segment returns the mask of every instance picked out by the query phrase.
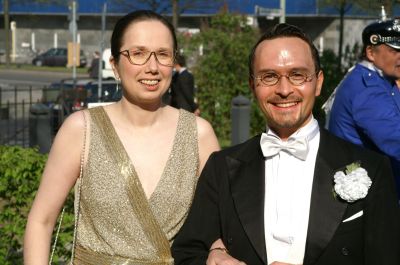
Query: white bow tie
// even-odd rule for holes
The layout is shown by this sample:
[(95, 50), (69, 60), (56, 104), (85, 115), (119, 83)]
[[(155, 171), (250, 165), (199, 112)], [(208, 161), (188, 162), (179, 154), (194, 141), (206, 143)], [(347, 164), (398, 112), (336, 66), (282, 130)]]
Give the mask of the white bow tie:
[(283, 141), (271, 135), (265, 134), (267, 133), (262, 133), (260, 143), (263, 154), (266, 157), (271, 157), (279, 153), (279, 151), (283, 150), (304, 161), (305, 161), (309, 150), (307, 138), (305, 137), (297, 139), (290, 139), (287, 141)]

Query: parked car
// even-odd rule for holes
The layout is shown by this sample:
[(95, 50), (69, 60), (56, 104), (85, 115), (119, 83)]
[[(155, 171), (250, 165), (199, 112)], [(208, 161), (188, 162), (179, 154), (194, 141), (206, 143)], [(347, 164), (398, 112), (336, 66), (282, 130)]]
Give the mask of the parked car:
[(114, 102), (118, 100), (118, 98), (115, 98), (115, 94), (119, 91), (121, 91), (121, 89), (117, 87), (117, 82), (114, 80), (102, 80), (101, 96), (99, 98), (98, 94), (99, 87), (98, 80), (94, 80), (86, 84), (83, 88), (87, 91), (86, 96), (82, 105), (83, 105), (83, 109), (87, 107), (89, 103), (100, 102)]
[(99, 88), (98, 80), (84, 78), (86, 79), (76, 79), (75, 88), (74, 87), (74, 79), (65, 79), (55, 83), (51, 84), (45, 93), (43, 93), (43, 101), (50, 102), (52, 101), (57, 102), (61, 102), (65, 106), (67, 106), (68, 110), (67, 112), (70, 112), (85, 108), (87, 107), (88, 103), (97, 102), (111, 102), (116, 101), (115, 95), (118, 90), (117, 87), (117, 82), (114, 80), (102, 80), (102, 86), (101, 97), (98, 96)]
[(71, 79), (66, 79), (53, 83), (48, 87), (43, 89), (43, 96), (40, 104), (44, 104), (48, 109), (51, 114), (51, 123), (54, 130), (54, 134), (56, 133), (66, 117), (75, 111), (87, 108), (89, 104), (104, 102), (114, 102), (119, 100), (122, 96), (121, 89), (117, 89), (117, 84), (115, 80), (102, 80), (102, 90), (100, 100), (98, 96), (98, 80), (89, 79), (76, 79), (75, 90), (74, 87), (74, 81)]
[[(40, 54), (37, 56), (32, 60), (32, 64), (38, 66), (67, 66), (68, 58), (68, 52), (67, 48), (51, 48), (45, 52)], [(81, 49), (79, 59), (80, 64), (79, 67), (85, 67), (87, 63), (87, 59), (83, 51)]]

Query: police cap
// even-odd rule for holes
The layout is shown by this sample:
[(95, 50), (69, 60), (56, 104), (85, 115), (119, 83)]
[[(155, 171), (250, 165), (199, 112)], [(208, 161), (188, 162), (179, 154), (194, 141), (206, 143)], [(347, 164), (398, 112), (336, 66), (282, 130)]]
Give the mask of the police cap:
[(385, 44), (395, 49), (400, 49), (400, 19), (396, 19), (392, 20), (380, 21), (370, 24), (363, 30), (362, 35), (363, 45), (372, 45)]

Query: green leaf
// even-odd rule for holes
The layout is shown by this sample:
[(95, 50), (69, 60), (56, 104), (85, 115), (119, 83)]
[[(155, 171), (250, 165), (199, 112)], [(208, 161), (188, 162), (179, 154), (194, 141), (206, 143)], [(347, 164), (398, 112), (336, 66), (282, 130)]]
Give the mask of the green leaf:
[[(47, 159), (47, 155), (40, 154), (37, 148), (24, 148), (16, 146), (0, 146), (0, 244), (0, 264), (23, 264), (22, 251), (23, 237), (25, 229), (28, 213), (39, 185), (40, 179)], [(72, 242), (72, 236), (74, 224), (73, 207), (73, 198), (69, 196), (66, 203), (68, 213), (63, 216), (68, 216), (63, 222), (64, 229), (60, 232), (60, 237), (65, 238), (65, 243), (58, 246), (56, 255), (58, 260), (68, 260), (71, 249), (63, 246)]]
[(356, 162), (352, 163), (346, 166), (346, 171), (345, 169), (346, 174), (348, 174), (357, 169), (358, 168), (360, 168), (361, 164), (359, 162)]

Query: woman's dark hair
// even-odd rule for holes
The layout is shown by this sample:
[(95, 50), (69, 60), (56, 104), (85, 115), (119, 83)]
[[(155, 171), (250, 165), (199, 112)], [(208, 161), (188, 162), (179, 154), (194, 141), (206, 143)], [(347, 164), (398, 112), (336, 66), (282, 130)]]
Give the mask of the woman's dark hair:
[(144, 21), (153, 20), (158, 21), (165, 25), (169, 30), (172, 36), (173, 40), (174, 50), (174, 55), (177, 50), (177, 40), (174, 27), (172, 25), (167, 19), (160, 15), (150, 10), (137, 10), (126, 15), (118, 20), (114, 27), (111, 38), (111, 53), (114, 59), (118, 62), (120, 54), (120, 49), (122, 45), (122, 39), (127, 28), (133, 23)]
[(321, 69), (319, 56), (318, 51), (309, 37), (299, 28), (293, 25), (288, 24), (284, 23), (281, 23), (276, 25), (263, 34), (258, 41), (254, 46), (251, 51), (249, 58), (248, 66), (249, 70), (249, 76), (253, 76), (253, 65), (254, 61), (255, 51), (259, 44), (265, 40), (270, 40), (282, 37), (294, 37), (299, 38), (306, 42), (310, 49), (314, 63), (316, 73), (318, 73)]

